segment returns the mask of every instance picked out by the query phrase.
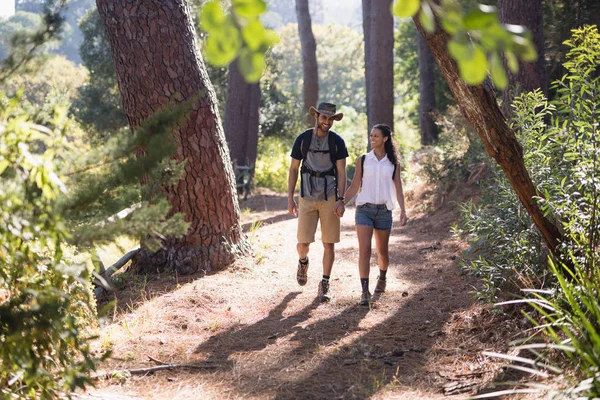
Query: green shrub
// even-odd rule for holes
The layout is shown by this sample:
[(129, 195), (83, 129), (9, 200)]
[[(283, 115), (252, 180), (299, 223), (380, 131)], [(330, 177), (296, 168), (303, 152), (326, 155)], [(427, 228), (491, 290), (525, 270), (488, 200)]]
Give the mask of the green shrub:
[(443, 195), (447, 194), (449, 190), (459, 182), (463, 182), (469, 177), (471, 170), (482, 163), (489, 163), (489, 158), (478, 135), (469, 124), (459, 111), (458, 107), (450, 106), (444, 113), (437, 118), (437, 122), (440, 132), (436, 146), (420, 154), (421, 162), (426, 181), (436, 188), (438, 194)]
[[(495, 299), (497, 290), (506, 290), (506, 281), (515, 280), (515, 275), (534, 277), (528, 286), (538, 288), (544, 286), (550, 290), (528, 289), (529, 299), (516, 301), (531, 304), (537, 311), (538, 318), (529, 317), (537, 327), (534, 339), (541, 330), (553, 344), (537, 343), (520, 347), (524, 350), (531, 350), (536, 359), (545, 358), (540, 349), (559, 350), (568, 355), (577, 369), (576, 380), (565, 393), (567, 398), (597, 398), (600, 394), (600, 302), (599, 239), (600, 225), (598, 218), (600, 183), (600, 151), (597, 138), (600, 104), (600, 78), (597, 72), (600, 64), (600, 37), (596, 26), (587, 26), (573, 32), (572, 39), (565, 43), (570, 48), (565, 65), (568, 74), (553, 84), (558, 96), (554, 104), (550, 106), (540, 92), (528, 93), (519, 96), (512, 105), (514, 111), (513, 126), (523, 146), (525, 163), (544, 198), (538, 199), (547, 216), (554, 219), (561, 230), (560, 256), (547, 262), (542, 250), (540, 236), (521, 206), (501, 173), (495, 172), (489, 189), (477, 207), (470, 205), (463, 207), (464, 230), (471, 236), (472, 246), (480, 255), (480, 260), (471, 264), (472, 270), (488, 281), (483, 290), (488, 298)], [(550, 115), (552, 122), (548, 127), (546, 121)]]
[(264, 137), (259, 141), (258, 148), (258, 155), (255, 168), (255, 175), (254, 179), (256, 187), (264, 187), (280, 193), (287, 193), (288, 179), (288, 175), (290, 164), (290, 155), (292, 145), (274, 137)]
[[(85, 263), (72, 263), (63, 256), (63, 247), (69, 237), (63, 215), (56, 212), (56, 199), (64, 194), (66, 189), (58, 173), (53, 157), (61, 150), (61, 134), (59, 130), (38, 129), (29, 124), (25, 115), (9, 118), (17, 105), (17, 99), (12, 99), (8, 106), (0, 109), (0, 339), (1, 345), (0, 392), (4, 397), (56, 399), (62, 391), (68, 393), (89, 383), (88, 371), (93, 370), (98, 360), (90, 351), (86, 327), (94, 323), (95, 305), (90, 286), (91, 272)], [(34, 151), (42, 144), (48, 148), (42, 155)]]

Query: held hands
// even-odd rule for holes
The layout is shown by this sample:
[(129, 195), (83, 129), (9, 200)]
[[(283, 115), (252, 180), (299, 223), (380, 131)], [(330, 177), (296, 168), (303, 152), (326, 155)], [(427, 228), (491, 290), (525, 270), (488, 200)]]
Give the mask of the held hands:
[(345, 210), (344, 200), (338, 200), (335, 204), (333, 211), (335, 216), (336, 215), (339, 218), (343, 217)]
[(407, 219), (406, 211), (404, 210), (401, 211), (399, 222), (400, 226), (405, 226), (407, 222), (408, 218)]
[(297, 205), (294, 199), (293, 198), (289, 198), (288, 201), (288, 211), (292, 216), (297, 217), (298, 213)]

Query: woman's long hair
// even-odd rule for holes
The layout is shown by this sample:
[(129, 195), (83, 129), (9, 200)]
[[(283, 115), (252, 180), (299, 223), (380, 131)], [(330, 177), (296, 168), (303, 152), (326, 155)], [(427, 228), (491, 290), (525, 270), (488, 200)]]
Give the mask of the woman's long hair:
[(388, 137), (388, 140), (385, 142), (384, 147), (387, 157), (391, 161), (393, 165), (399, 166), (399, 159), (397, 147), (395, 142), (392, 136), (392, 132), (390, 127), (384, 124), (375, 124), (372, 129), (377, 129), (381, 131), (384, 137)]

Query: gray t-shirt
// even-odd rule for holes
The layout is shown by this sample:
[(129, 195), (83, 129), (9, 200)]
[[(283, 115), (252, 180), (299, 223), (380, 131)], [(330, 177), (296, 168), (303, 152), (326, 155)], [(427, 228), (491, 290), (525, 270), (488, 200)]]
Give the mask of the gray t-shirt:
[[(329, 138), (331, 131), (321, 138), (316, 134), (312, 134), (311, 142), (309, 148), (306, 158), (303, 162), (304, 166), (314, 171), (322, 172), (329, 171), (334, 167), (329, 152)], [(313, 176), (309, 173), (303, 173), (302, 179), (304, 198), (312, 200), (325, 200), (325, 187), (327, 190), (327, 198), (336, 197), (335, 182), (336, 178), (333, 174), (322, 177)], [(344, 141), (337, 135), (335, 160), (346, 158), (348, 154)], [(291, 156), (296, 159), (302, 159), (301, 146), (302, 134), (295, 141)]]

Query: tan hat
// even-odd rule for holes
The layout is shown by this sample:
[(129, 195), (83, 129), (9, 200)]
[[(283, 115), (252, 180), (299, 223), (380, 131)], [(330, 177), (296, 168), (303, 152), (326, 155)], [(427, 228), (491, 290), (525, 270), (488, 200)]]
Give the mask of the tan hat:
[(309, 109), (310, 114), (318, 120), (319, 114), (323, 114), (327, 116), (333, 117), (334, 120), (339, 121), (343, 119), (343, 113), (336, 113), (336, 105), (329, 103), (320, 103), (316, 109), (312, 105)]

